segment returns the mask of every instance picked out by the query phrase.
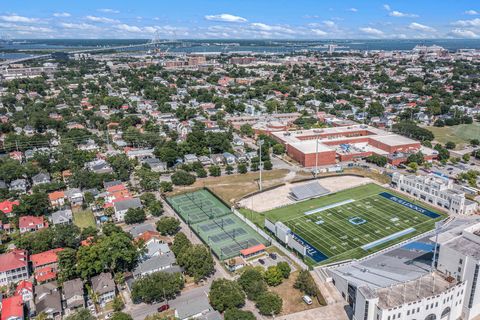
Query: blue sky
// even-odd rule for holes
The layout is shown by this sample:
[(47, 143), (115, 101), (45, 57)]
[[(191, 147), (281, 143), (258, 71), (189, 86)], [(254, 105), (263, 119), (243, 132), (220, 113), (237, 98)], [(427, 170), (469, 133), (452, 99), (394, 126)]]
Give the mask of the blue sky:
[(15, 38), (150, 38), (157, 34), (160, 38), (201, 39), (381, 39), (480, 38), (480, 1), (453, 0), (406, 0), (388, 1), (366, 0), (338, 0), (334, 1), (312, 0), (119, 0), (0, 0), (0, 34)]

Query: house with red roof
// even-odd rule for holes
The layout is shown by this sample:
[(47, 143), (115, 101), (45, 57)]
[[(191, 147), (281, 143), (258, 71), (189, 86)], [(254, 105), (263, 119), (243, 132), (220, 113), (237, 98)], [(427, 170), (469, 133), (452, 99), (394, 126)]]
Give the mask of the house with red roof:
[(55, 248), (57, 249), (53, 249), (36, 254), (30, 256), (30, 262), (31, 260), (33, 270), (35, 271), (38, 269), (46, 267), (57, 267), (58, 259), (57, 253), (62, 251), (65, 249), (61, 248)]
[(35, 254), (30, 256), (30, 260), (34, 271), (35, 279), (38, 283), (42, 283), (50, 281), (56, 279), (57, 275), (58, 259), (57, 253), (63, 250), (63, 248), (58, 248)]
[(29, 276), (28, 267), (28, 255), (26, 250), (17, 249), (0, 255), (0, 286), (5, 286), (11, 283), (16, 283), (22, 280), (27, 280)]
[(48, 228), (48, 223), (43, 216), (35, 217), (37, 216), (21, 216), (19, 220), (19, 225), (20, 233), (23, 233), (35, 231), (46, 228)]
[(14, 206), (18, 206), (19, 205), (19, 201), (18, 200), (12, 201), (6, 200), (2, 202), (0, 202), (0, 212), (1, 210), (4, 214), (8, 215), (12, 213), (13, 209)]
[(48, 196), (50, 203), (52, 207), (60, 207), (64, 205), (65, 203), (66, 196), (64, 192), (65, 191), (55, 191), (50, 193), (49, 192)]
[(24, 311), (22, 297), (20, 296), (14, 296), (3, 299), (2, 304), (1, 316), (1, 320), (23, 320), (24, 318)]
[(17, 296), (21, 296), (24, 303), (33, 300), (33, 283), (27, 280), (21, 280), (17, 285), (14, 295)]
[(23, 153), (19, 151), (14, 151), (9, 153), (9, 157), (14, 160), (16, 160), (20, 162), (22, 161), (23, 157)]

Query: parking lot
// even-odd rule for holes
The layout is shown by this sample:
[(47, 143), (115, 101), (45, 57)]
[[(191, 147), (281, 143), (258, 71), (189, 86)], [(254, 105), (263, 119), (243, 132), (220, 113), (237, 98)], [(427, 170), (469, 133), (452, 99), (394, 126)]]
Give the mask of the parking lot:
[(271, 266), (275, 266), (280, 262), (287, 262), (291, 268), (291, 272), (297, 271), (296, 270), (296, 268), (290, 260), (278, 254), (274, 253), (269, 255), (270, 254), (264, 253), (266, 254), (260, 256), (256, 259), (250, 262), (253, 267), (258, 267), (258, 266), (262, 267), (266, 269)]

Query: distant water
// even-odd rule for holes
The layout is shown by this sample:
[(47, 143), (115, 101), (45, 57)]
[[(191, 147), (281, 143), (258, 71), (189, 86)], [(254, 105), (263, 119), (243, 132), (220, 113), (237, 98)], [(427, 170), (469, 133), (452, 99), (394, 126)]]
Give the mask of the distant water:
[[(388, 51), (395, 50), (411, 50), (417, 45), (437, 45), (454, 52), (459, 49), (480, 49), (480, 39), (437, 39), (435, 40), (333, 40), (313, 41), (300, 40), (296, 41), (288, 40), (171, 40), (166, 44), (158, 45), (162, 49), (168, 49), (172, 52), (225, 52), (249, 51), (259, 53), (263, 52), (270, 53), (286, 53), (304, 50), (312, 50), (325, 51), (327, 45), (332, 44), (339, 46), (337, 50), (347, 51), (354, 50), (359, 51), (382, 50)], [(30, 55), (27, 51), (41, 51), (64, 50), (69, 51), (81, 49), (147, 43), (149, 39), (100, 39), (96, 40), (86, 39), (60, 39), (30, 40), (26, 39), (0, 43), (0, 59), (8, 59), (26, 57)]]

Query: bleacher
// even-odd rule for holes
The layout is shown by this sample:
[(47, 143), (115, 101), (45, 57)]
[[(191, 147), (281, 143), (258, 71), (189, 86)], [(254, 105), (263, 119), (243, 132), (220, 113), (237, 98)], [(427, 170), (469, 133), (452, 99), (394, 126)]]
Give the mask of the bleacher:
[(320, 196), (326, 194), (330, 192), (329, 190), (323, 187), (317, 182), (313, 182), (302, 185), (296, 186), (293, 186), (290, 190), (290, 194), (293, 199), (297, 201), (299, 201)]

